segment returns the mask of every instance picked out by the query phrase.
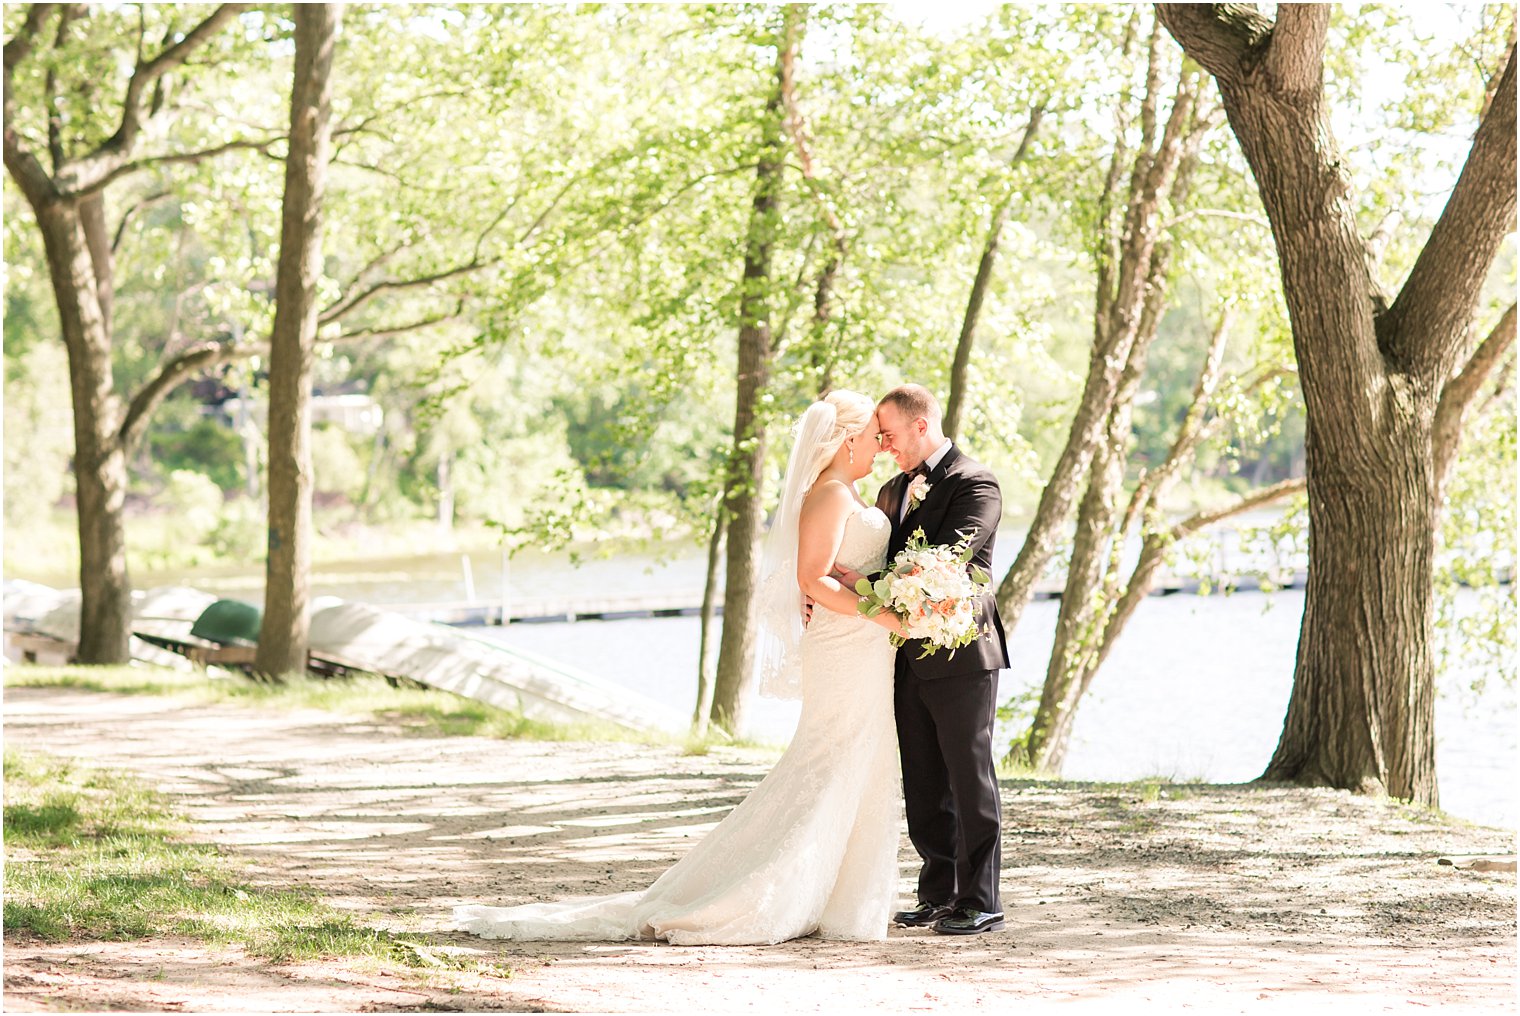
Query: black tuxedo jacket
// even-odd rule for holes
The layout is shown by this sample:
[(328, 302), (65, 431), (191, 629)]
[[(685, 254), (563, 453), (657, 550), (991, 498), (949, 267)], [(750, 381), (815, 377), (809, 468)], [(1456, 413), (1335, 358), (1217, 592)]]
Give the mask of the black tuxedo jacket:
[[(926, 542), (932, 545), (952, 545), (968, 534), (973, 552), (970, 562), (990, 575), (996, 529), (1001, 517), (1001, 491), (991, 471), (962, 453), (954, 444), (926, 477), (930, 489), (921, 502), (899, 521), (899, 512), (908, 482), (908, 474), (902, 472), (884, 484), (878, 495), (876, 506), (887, 514), (892, 525), (887, 554), (889, 562), (903, 549), (916, 529), (923, 529)], [(982, 597), (977, 624), (984, 632), (990, 627), (991, 634), (955, 651), (953, 656), (943, 648), (920, 660), (925, 644), (919, 640), (911, 641), (899, 650), (899, 668), (905, 666), (916, 678), (929, 679), (998, 670), (1009, 666), (1005, 634), (992, 591)]]

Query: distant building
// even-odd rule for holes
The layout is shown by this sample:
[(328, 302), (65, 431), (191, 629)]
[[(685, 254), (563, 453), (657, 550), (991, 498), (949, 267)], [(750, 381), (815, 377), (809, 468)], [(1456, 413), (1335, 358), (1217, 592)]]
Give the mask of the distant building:
[[(310, 404), (311, 420), (313, 424), (331, 423), (353, 434), (374, 436), (383, 426), (384, 414), (382, 407), (369, 395), (360, 393), (329, 395), (312, 395)], [(224, 400), (217, 405), (205, 407), (208, 414), (220, 418), (230, 426), (239, 427), (245, 418), (250, 418), (261, 433), (267, 429), (268, 405), (266, 401), (233, 397)]]

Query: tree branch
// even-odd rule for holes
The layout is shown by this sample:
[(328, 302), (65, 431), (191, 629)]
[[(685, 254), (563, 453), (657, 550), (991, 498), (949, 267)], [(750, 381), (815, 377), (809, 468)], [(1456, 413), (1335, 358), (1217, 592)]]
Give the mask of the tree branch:
[(1226, 508), (1213, 513), (1196, 515), (1176, 525), (1169, 531), (1149, 534), (1145, 539), (1140, 556), (1122, 595), (1106, 622), (1093, 659), (1086, 665), (1089, 676), (1103, 665), (1126, 624), (1154, 584), (1156, 572), (1162, 562), (1166, 547), (1176, 540), (1210, 525), (1252, 509), (1276, 502), (1307, 489), (1306, 478), (1288, 480), (1248, 495)]
[[(1156, 216), (1164, 197), (1174, 206), (1182, 204), (1188, 187), (1189, 155), (1195, 155), (1202, 136), (1190, 119), (1193, 102), (1199, 88), (1198, 72), (1184, 70), (1179, 79), (1168, 118), (1158, 141), (1148, 140), (1136, 159), (1124, 223), (1118, 275), (1109, 310), (1107, 329), (1110, 339), (1136, 333), (1149, 308), (1155, 315), (1164, 289), (1164, 275), (1170, 253), (1168, 237), (1159, 230)], [(1158, 82), (1148, 82), (1146, 104), (1153, 105)], [(1146, 133), (1153, 138), (1154, 123)]]
[(485, 261), (474, 261), (432, 274), (403, 280), (389, 279), (375, 283), (356, 294), (336, 301), (320, 313), (318, 320), (319, 326), (331, 324), (357, 309), (379, 294), (388, 290), (400, 290), (418, 288), (491, 266), (499, 262), (498, 258)]
[(1208, 209), (1198, 208), (1187, 211), (1163, 221), (1159, 228), (1163, 232), (1169, 231), (1175, 227), (1196, 218), (1220, 218), (1252, 224), (1270, 231), (1271, 223), (1263, 217), (1255, 214), (1237, 212), (1221, 209)]
[(1438, 404), (1432, 430), (1432, 454), (1439, 485), (1443, 490), (1460, 443), (1462, 430), (1470, 407), (1485, 382), (1504, 358), (1516, 341), (1516, 305), (1511, 304), (1488, 335), (1473, 353), (1464, 368), (1445, 386)]
[(58, 4), (36, 3), (28, 8), (26, 20), (15, 36), (5, 42), (3, 49), (3, 160), (7, 169), (17, 181), (34, 208), (56, 196), (56, 188), (52, 178), (33, 153), (24, 145), (16, 129), (13, 87), (14, 69), (30, 54), (47, 16), (56, 8)]
[(319, 338), (318, 342), (344, 343), (393, 337), (436, 325), (454, 321), (463, 317), (464, 301), (459, 299), (453, 310), (400, 325), (360, 329)]
[[(970, 292), (951, 366), (949, 390), (944, 419), (944, 433), (952, 439), (958, 436), (966, 392), (966, 379), (981, 311), (999, 250), (1002, 233), (1018, 190), (1011, 185), (994, 212)], [(1043, 99), (1032, 106), (1024, 134), (1008, 164), (1010, 168), (1017, 166), (1027, 156), (1045, 113), (1047, 103)]]
[[(50, 61), (45, 74), (44, 99), (46, 107), (48, 146), (53, 172), (57, 173), (66, 160), (62, 137), (62, 117), (57, 98), (57, 87), (56, 66)], [(64, 5), (60, 12), (53, 44), (54, 52), (60, 51), (66, 43), (69, 25), (79, 11), (79, 5)]]
[(1269, 39), (1262, 67), (1280, 94), (1304, 93), (1320, 89), (1323, 81), (1323, 60), (1330, 7), (1326, 4), (1296, 3), (1277, 4), (1277, 18)]
[(1446, 205), (1395, 302), (1379, 324), (1380, 337), (1402, 368), (1436, 383), (1450, 375), (1468, 327), (1479, 292), (1505, 235), (1513, 229), (1516, 206), (1516, 50), (1511, 47), (1497, 95), (1477, 131), (1465, 166)]
[(162, 366), (157, 373), (133, 398), (118, 433), (117, 441), (127, 456), (131, 455), (143, 437), (153, 412), (168, 394), (187, 378), (201, 370), (217, 364), (243, 358), (267, 351), (267, 344), (247, 344), (241, 345), (208, 341), (193, 347)]
[[(136, 447), (146, 430), (152, 414), (170, 392), (190, 376), (215, 365), (267, 352), (270, 348), (267, 342), (242, 344), (207, 341), (190, 348), (163, 365), (152, 379), (133, 398), (118, 434), (118, 441), (129, 456)], [(464, 303), (461, 299), (452, 311), (400, 325), (383, 328), (365, 329), (319, 339), (318, 342), (345, 342), (389, 337), (457, 319), (463, 315)]]
[(125, 231), (133, 215), (141, 209), (172, 196), (173, 192), (165, 190), (155, 192), (146, 196), (126, 208), (122, 215), (114, 234), (110, 250), (114, 254), (118, 251), (123, 240)]
[(99, 181), (125, 162), (134, 144), (142, 122), (142, 100), (145, 89), (156, 82), (165, 74), (181, 65), (228, 21), (253, 4), (229, 3), (221, 5), (174, 44), (165, 49), (147, 63), (137, 65), (127, 87), (120, 124), (116, 132), (89, 155), (72, 166), (62, 187), (68, 193), (86, 193), (103, 185)]
[(1179, 539), (1231, 517), (1284, 499), (1307, 489), (1307, 480), (1303, 477), (1288, 479), (1253, 492), (1225, 508), (1210, 512), (1198, 513), (1173, 526), (1171, 531), (1172, 539)]
[(1271, 38), (1274, 23), (1259, 13), (1255, 4), (1222, 4), (1156, 3), (1157, 16), (1187, 54), (1217, 78), (1233, 82), (1240, 78), (1255, 55)]
[(13, 37), (3, 45), (3, 66), (7, 76), (30, 54), (43, 24), (49, 15), (61, 5), (53, 3), (35, 3), (28, 6), (27, 16), (22, 26)]
[(208, 149), (148, 157), (118, 164), (108, 172), (88, 183), (75, 186), (68, 192), (80, 196), (87, 196), (98, 192), (124, 176), (156, 166), (197, 163), (231, 151), (252, 149), (267, 153), (270, 146), (285, 138), (284, 134), (262, 139), (246, 139), (233, 141)]
[[(1127, 152), (1125, 139), (1130, 121), (1129, 94), (1127, 88), (1115, 105), (1114, 149), (1096, 205), (1093, 253), (1096, 268), (1095, 305), (1094, 311), (1097, 327), (1106, 335), (1106, 324), (1113, 299), (1113, 271), (1120, 258), (1119, 246), (1120, 238), (1113, 226), (1115, 210), (1113, 200), (1120, 181)], [(1126, 60), (1130, 55), (1136, 36), (1140, 15), (1138, 10), (1130, 14), (1120, 51)]]
[(1192, 456), (1197, 446), (1207, 435), (1204, 419), (1219, 383), (1224, 351), (1237, 314), (1235, 306), (1226, 306), (1221, 314), (1213, 333), (1196, 381), (1191, 402), (1168, 454), (1153, 480), (1158, 497), (1165, 491), (1164, 485)]
[[(1480, 123), (1486, 118), (1501, 83), (1504, 70), (1502, 65), (1487, 75), (1483, 100), (1479, 112), (1479, 119)], [(1516, 24), (1514, 18), (1508, 18), (1509, 23), (1507, 37), (1507, 48), (1511, 50), (1516, 46)]]

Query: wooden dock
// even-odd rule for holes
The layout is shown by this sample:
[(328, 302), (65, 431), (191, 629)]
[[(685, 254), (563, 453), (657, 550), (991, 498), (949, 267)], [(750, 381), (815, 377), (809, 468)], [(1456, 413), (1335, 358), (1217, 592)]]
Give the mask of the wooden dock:
[[(639, 593), (571, 598), (511, 598), (507, 604), (505, 624), (531, 624), (695, 616), (702, 613), (698, 597), (686, 592)], [(475, 600), (406, 604), (386, 604), (385, 608), (410, 618), (457, 626), (496, 626), (504, 623), (501, 600)], [(1150, 592), (1150, 596), (1198, 595), (1203, 585), (1198, 579), (1171, 577), (1158, 582)], [(1035, 600), (1060, 600), (1063, 588), (1054, 582), (1036, 587)], [(1303, 589), (1307, 579), (1307, 572), (1298, 571), (1277, 588)], [(1258, 581), (1253, 577), (1238, 579), (1242, 591), (1256, 591)], [(1229, 580), (1214, 579), (1208, 584), (1211, 590), (1220, 590)], [(723, 614), (721, 600), (715, 607), (716, 617)]]

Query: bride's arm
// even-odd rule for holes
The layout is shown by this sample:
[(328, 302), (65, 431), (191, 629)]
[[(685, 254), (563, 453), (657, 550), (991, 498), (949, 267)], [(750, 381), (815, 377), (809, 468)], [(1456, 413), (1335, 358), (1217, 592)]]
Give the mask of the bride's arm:
[[(820, 605), (841, 614), (857, 615), (862, 598), (831, 575), (843, 539), (845, 523), (857, 506), (850, 490), (839, 481), (827, 481), (815, 487), (805, 499), (799, 518), (798, 545), (798, 582), (803, 592)], [(900, 622), (894, 613), (883, 612), (870, 620), (890, 630), (900, 631)]]

